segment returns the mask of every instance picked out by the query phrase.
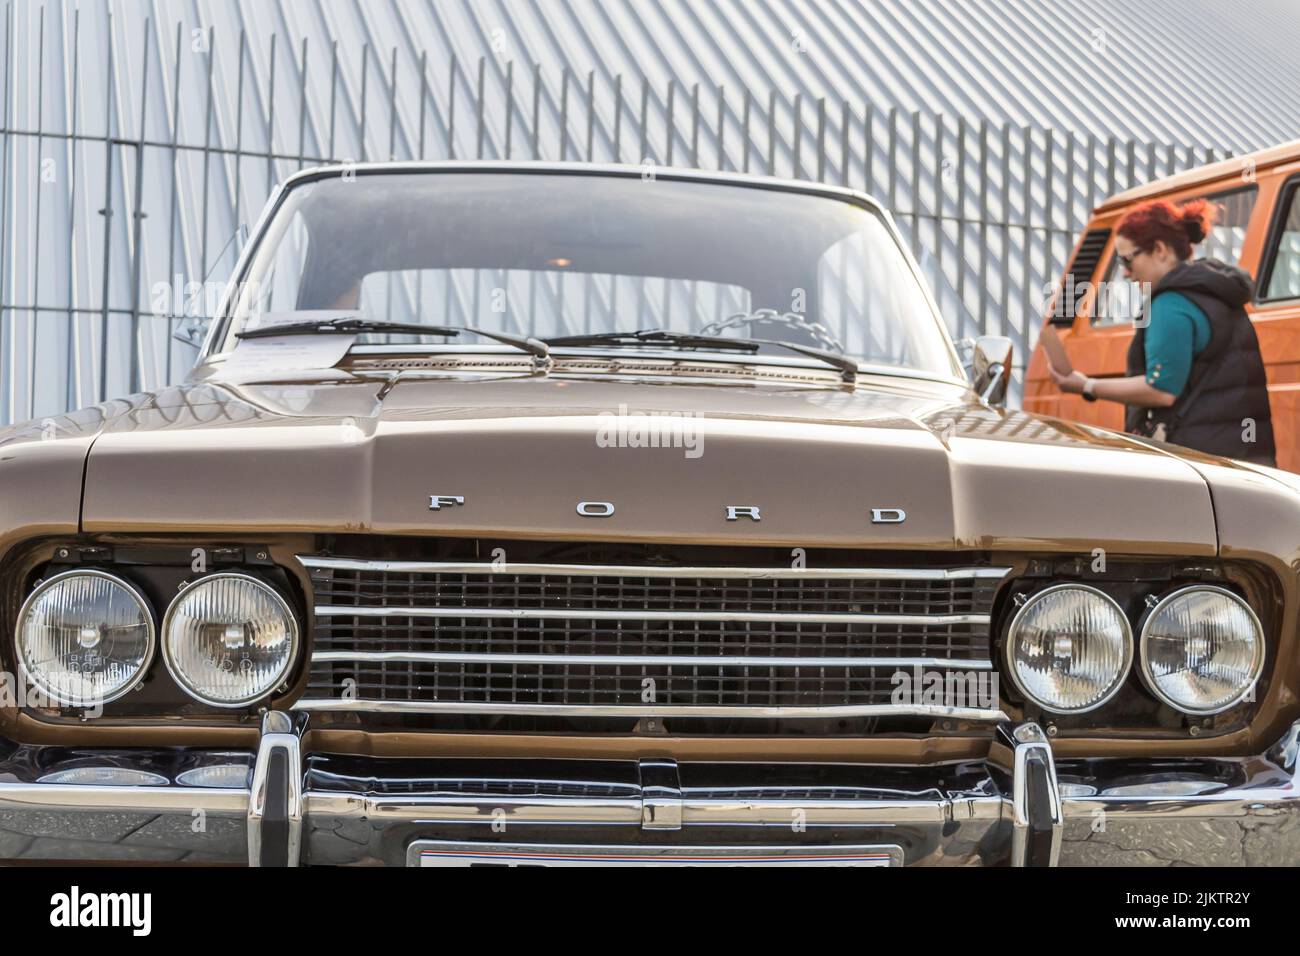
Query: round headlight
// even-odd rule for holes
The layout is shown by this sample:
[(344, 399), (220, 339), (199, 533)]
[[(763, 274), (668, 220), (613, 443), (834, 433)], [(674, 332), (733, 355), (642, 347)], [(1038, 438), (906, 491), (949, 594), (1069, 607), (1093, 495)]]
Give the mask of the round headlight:
[(1076, 715), (1095, 709), (1111, 698), (1123, 686), (1132, 658), (1132, 629), (1121, 608), (1111, 597), (1087, 585), (1055, 585), (1035, 594), (1017, 611), (1008, 631), (1008, 666), (1014, 685), (1028, 698), (1050, 712)]
[(1144, 681), (1155, 696), (1181, 712), (1198, 715), (1218, 714), (1243, 700), (1258, 679), (1264, 663), (1264, 637), (1260, 621), (1244, 600), (1225, 589), (1209, 586), (1190, 586), (1171, 593), (1152, 608), (1141, 632), (1141, 668)]
[(23, 604), (18, 616), (17, 643), (19, 665), (32, 684), (52, 701), (71, 706), (87, 706), (106, 703), (124, 695), (142, 679), (153, 656), (156, 634), (150, 606), (138, 590), (119, 578), (99, 570), (77, 570), (54, 575), (37, 587)]
[(290, 607), (277, 591), (254, 577), (234, 572), (206, 576), (182, 590), (170, 605), (163, 622), (163, 653), (167, 668), (181, 687), (198, 700), (219, 707), (242, 707), (268, 694), (284, 680), (294, 661), (298, 643), (298, 624)]

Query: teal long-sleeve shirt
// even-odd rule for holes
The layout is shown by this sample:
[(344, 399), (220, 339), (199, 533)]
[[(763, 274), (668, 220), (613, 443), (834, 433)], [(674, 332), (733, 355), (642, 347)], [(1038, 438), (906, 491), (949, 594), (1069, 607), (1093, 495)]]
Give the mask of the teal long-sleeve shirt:
[(1151, 302), (1151, 320), (1145, 334), (1146, 382), (1153, 387), (1176, 396), (1180, 395), (1187, 384), (1194, 359), (1208, 346), (1211, 336), (1209, 319), (1202, 310), (1180, 293), (1171, 291), (1160, 294)]

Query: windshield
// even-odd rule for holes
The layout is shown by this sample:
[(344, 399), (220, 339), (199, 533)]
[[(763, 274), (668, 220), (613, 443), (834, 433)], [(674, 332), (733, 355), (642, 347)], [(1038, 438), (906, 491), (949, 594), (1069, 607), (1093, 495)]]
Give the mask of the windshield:
[[(960, 377), (947, 336), (891, 232), (879, 215), (854, 203), (789, 190), (629, 176), (459, 172), (356, 174), (312, 181), (292, 189), (278, 209), (244, 279), (218, 351), (234, 349), (238, 331), (337, 314), (381, 321), (476, 328), (544, 339), (653, 328), (747, 339), (768, 339), (842, 353), (865, 363)], [(451, 339), (367, 332), (356, 345), (404, 344), (405, 348), (448, 350), (496, 348), (496, 343), (466, 335)], [(764, 345), (763, 354), (790, 355)]]

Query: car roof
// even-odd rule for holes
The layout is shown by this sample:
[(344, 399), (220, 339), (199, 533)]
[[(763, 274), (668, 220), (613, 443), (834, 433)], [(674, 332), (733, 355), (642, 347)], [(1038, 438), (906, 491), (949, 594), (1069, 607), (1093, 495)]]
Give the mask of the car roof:
[(1300, 138), (1265, 149), (1194, 168), (1135, 187), (1116, 194), (1101, 202), (1094, 211), (1098, 214), (1111, 211), (1139, 200), (1240, 174), (1251, 163), (1256, 171), (1267, 167), (1300, 159)]
[(883, 213), (887, 211), (879, 199), (862, 191), (816, 181), (648, 164), (609, 164), (605, 163), (486, 160), (454, 161), (409, 161), (342, 163), (307, 168), (288, 177), (280, 186), (289, 188), (303, 182), (347, 173), (360, 175), (394, 173), (450, 173), (467, 172), (508, 174), (513, 173), (608, 176), (629, 178), (651, 176), (668, 180), (737, 185), (763, 189), (777, 189), (825, 196), (830, 195), (866, 203)]

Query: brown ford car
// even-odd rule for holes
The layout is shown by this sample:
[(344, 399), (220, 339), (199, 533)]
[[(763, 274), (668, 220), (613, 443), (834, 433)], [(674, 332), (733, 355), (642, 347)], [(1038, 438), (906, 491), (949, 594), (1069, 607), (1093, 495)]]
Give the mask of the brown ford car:
[(187, 383), (0, 431), (0, 858), (296, 864), (658, 863), (859, 864), (1295, 863), (1298, 857), (1300, 478), (1004, 408), (1011, 349), (1005, 339), (976, 342), (967, 375), (889, 215), (864, 194), (819, 185), (649, 168), (437, 163), (320, 169), (298, 174), (276, 193), (239, 264)]

